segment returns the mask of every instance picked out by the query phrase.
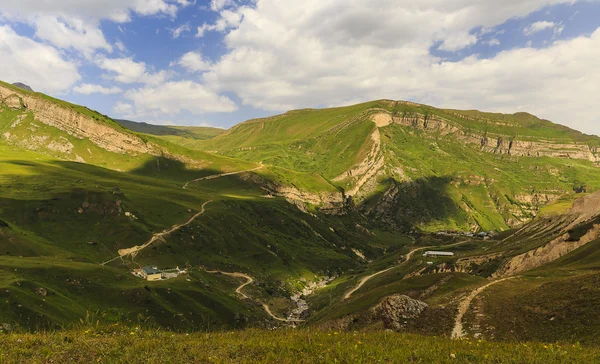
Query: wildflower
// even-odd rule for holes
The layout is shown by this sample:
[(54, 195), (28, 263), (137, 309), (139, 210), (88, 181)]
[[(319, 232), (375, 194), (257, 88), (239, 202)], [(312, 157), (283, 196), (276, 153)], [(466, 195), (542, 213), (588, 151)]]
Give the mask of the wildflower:
[(450, 356), (453, 360), (454, 359), (456, 358), (456, 355), (453, 353), (451, 353)]
[(132, 331), (131, 330), (130, 335), (134, 335), (136, 333)]

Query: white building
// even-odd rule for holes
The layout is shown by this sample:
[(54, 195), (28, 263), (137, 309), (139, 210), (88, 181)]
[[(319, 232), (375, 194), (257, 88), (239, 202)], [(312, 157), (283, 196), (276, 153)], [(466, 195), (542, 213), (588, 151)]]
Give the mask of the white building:
[(423, 253), (424, 258), (425, 257), (453, 257), (455, 253), (451, 252), (435, 251), (427, 251)]

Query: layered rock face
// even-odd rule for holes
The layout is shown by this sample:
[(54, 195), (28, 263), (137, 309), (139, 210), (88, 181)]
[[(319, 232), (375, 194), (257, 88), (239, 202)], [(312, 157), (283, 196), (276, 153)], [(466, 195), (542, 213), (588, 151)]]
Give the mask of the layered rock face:
[(116, 153), (139, 154), (147, 153), (154, 154), (144, 141), (136, 136), (125, 132), (121, 132), (90, 117), (68, 108), (62, 107), (38, 96), (25, 93), (18, 92), (10, 88), (0, 85), (0, 101), (13, 109), (21, 109), (33, 113), (35, 120), (63, 131), (77, 138), (82, 139), (86, 138), (98, 146), (108, 151)]
[(393, 122), (400, 125), (413, 127), (420, 130), (435, 132), (445, 136), (450, 135), (467, 144), (478, 146), (485, 152), (500, 154), (505, 154), (518, 157), (546, 157), (580, 159), (596, 162), (600, 162), (600, 150), (596, 147), (592, 147), (583, 143), (577, 144), (558, 143), (552, 139), (522, 140), (513, 136), (490, 133), (481, 133), (463, 128), (462, 126), (435, 115), (425, 115), (418, 113), (408, 113), (403, 115), (397, 115), (393, 117)]

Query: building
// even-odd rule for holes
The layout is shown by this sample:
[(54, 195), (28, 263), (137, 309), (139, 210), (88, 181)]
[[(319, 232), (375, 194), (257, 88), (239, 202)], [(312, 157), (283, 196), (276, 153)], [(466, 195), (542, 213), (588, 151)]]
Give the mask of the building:
[(184, 269), (183, 270), (178, 267), (174, 268), (176, 269), (168, 269), (162, 270), (162, 278), (164, 279), (168, 279), (177, 278), (180, 274), (184, 274), (188, 272)]
[(422, 255), (425, 257), (453, 257), (455, 253), (451, 252), (435, 251), (427, 251)]
[(161, 280), (162, 278), (162, 273), (155, 265), (154, 267), (146, 266), (141, 269), (141, 277), (149, 281), (154, 281)]

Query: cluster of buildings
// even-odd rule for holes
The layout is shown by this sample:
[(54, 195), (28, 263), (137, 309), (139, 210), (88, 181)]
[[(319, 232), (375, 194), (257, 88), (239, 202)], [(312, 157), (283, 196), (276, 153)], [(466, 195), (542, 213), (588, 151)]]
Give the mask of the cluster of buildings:
[(178, 267), (174, 269), (169, 269), (161, 270), (154, 266), (147, 266), (137, 269), (132, 272), (132, 274), (140, 278), (144, 279), (148, 281), (154, 281), (165, 280), (175, 278), (182, 274), (186, 274), (187, 270), (183, 269), (183, 270)]

